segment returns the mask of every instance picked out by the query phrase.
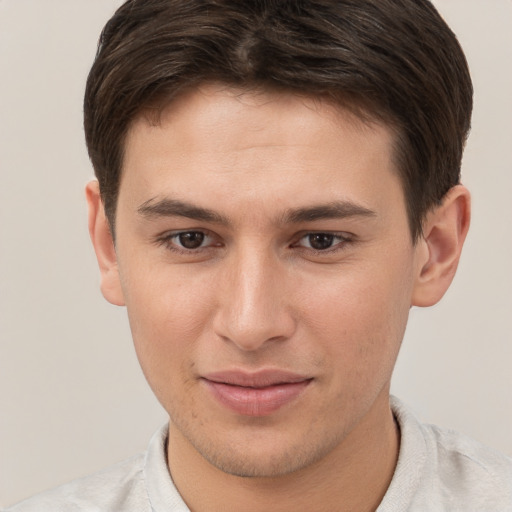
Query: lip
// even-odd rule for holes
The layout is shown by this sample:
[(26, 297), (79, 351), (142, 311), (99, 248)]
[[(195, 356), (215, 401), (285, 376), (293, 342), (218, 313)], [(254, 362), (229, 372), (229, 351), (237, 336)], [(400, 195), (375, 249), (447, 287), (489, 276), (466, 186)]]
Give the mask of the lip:
[(201, 377), (203, 381), (216, 400), (222, 405), (236, 413), (247, 416), (266, 416), (275, 412), (296, 399), (303, 393), (312, 380), (312, 378), (281, 370), (262, 370), (254, 373), (235, 370), (211, 373)]

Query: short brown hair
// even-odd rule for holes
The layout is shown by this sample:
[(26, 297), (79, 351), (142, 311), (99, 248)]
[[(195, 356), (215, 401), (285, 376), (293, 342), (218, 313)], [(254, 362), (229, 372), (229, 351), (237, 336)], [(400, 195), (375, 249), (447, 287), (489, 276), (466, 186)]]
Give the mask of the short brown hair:
[(327, 96), (339, 103), (355, 105), (369, 118), (384, 121), (396, 131), (395, 160), (403, 185), (412, 237), (415, 241), (421, 233), (421, 225), (426, 212), (441, 201), (446, 192), (459, 182), (462, 152), (470, 126), (472, 103), (472, 86), (466, 59), (456, 38), (429, 0), (129, 0), (114, 13), (102, 32), (95, 61), (88, 77), (84, 103), (85, 133), (89, 154), (97, 176), (107, 216), (113, 230), (123, 157), (123, 145), (128, 128), (142, 109), (158, 99), (164, 106), (181, 91), (207, 81), (216, 81), (239, 87), (278, 88), (315, 96)]

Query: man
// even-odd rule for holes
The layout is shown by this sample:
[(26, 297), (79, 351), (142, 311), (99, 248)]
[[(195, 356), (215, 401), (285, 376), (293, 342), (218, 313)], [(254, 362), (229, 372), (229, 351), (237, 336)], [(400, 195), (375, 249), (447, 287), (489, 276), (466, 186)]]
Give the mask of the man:
[(470, 124), (472, 88), (465, 59), (454, 35), (427, 0), (302, 1), (134, 0), (125, 3), (107, 25), (88, 81), (85, 100), (85, 126), (88, 149), (99, 181), (88, 184), (89, 226), (102, 277), (102, 291), (107, 301), (126, 306), (138, 357), (150, 385), (169, 415), (169, 424), (154, 436), (146, 454), (23, 503), (11, 510), (188, 510), (197, 511), (380, 510), (512, 510), (512, 462), (462, 436), (418, 423), (398, 400), (389, 398), (390, 381), (411, 306), (431, 306), (441, 298), (453, 278), (470, 221), (469, 193), (459, 182), (462, 151)]

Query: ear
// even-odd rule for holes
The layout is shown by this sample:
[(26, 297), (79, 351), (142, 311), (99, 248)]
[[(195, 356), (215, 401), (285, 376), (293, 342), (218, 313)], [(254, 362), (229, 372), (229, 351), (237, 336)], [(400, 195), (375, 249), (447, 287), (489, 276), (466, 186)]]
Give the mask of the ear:
[(470, 218), (470, 193), (463, 185), (456, 185), (446, 194), (441, 205), (437, 207), (428, 214), (423, 227), (423, 236), (418, 242), (417, 253), (419, 257), (418, 273), (413, 292), (412, 305), (424, 307), (434, 305), (440, 300), (451, 284), (457, 268), (463, 244), (469, 228)]
[(86, 196), (88, 207), (88, 222), (89, 232), (96, 255), (100, 270), (101, 278), (101, 290), (103, 295), (107, 301), (115, 305), (124, 306), (125, 304), (120, 279), (116, 252), (112, 235), (105, 213), (103, 203), (100, 196), (99, 186), (98, 181), (94, 180), (87, 184), (86, 189)]

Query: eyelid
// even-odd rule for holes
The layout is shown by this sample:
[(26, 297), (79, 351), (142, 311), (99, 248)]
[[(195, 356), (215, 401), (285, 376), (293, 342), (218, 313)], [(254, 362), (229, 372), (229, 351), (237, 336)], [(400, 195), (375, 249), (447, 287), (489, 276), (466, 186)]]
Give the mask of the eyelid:
[[(355, 242), (355, 237), (353, 234), (346, 232), (340, 232), (324, 230), (316, 230), (314, 231), (309, 231), (301, 233), (296, 239), (297, 241), (292, 244), (292, 247), (297, 247), (306, 251), (312, 252), (316, 254), (327, 254), (337, 252), (346, 248), (347, 244)], [(317, 235), (319, 234), (325, 234), (340, 239), (338, 243), (333, 244), (333, 246), (326, 249), (315, 249), (311, 247), (300, 246), (299, 242), (305, 238), (312, 235)]]
[(215, 234), (208, 230), (203, 228), (190, 228), (188, 229), (182, 229), (170, 231), (167, 231), (159, 235), (155, 238), (155, 242), (159, 245), (163, 245), (169, 250), (185, 254), (197, 253), (201, 251), (207, 250), (216, 245), (214, 244), (202, 245), (195, 249), (188, 249), (172, 242), (180, 235), (188, 233), (201, 233), (205, 235), (205, 240), (209, 238), (213, 240), (218, 237)]
[[(171, 251), (186, 255), (197, 254), (223, 245), (218, 235), (208, 229), (200, 228), (183, 229), (167, 231), (155, 237), (155, 243), (162, 246)], [(304, 231), (296, 235), (295, 240), (289, 247), (297, 249), (314, 254), (321, 255), (333, 254), (343, 250), (347, 249), (347, 246), (356, 242), (356, 237), (353, 233), (346, 232), (323, 230), (312, 230), (310, 231)], [(201, 233), (205, 235), (205, 240), (210, 238), (211, 242), (194, 249), (188, 249), (173, 242), (178, 236), (186, 233)], [(323, 234), (340, 239), (333, 246), (326, 249), (315, 249), (312, 247), (301, 246), (300, 243), (307, 236)]]

